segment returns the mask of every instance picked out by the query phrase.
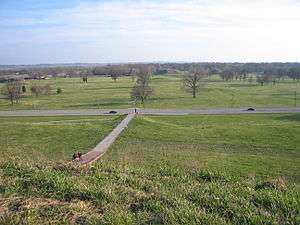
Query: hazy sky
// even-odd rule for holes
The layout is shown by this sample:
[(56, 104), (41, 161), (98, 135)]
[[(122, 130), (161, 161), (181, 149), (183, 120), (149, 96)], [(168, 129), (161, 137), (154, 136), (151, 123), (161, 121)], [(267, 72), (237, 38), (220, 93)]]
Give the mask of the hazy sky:
[(89, 62), (184, 61), (220, 61), (225, 62), (240, 61), (244, 62), (279, 61), (300, 61), (300, 0), (186, 0), (147, 0), (142, 1), (120, 0), (103, 1), (92, 0), (86, 1), (78, 0), (0, 0), (0, 64), (27, 64), (50, 63)]

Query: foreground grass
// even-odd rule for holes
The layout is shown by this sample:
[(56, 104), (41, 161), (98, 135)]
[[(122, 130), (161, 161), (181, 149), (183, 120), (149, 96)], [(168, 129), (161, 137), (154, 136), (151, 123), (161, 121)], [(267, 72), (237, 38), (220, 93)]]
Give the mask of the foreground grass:
[[(140, 116), (133, 121), (113, 146), (100, 161), (91, 167), (76, 168), (49, 160), (45, 163), (40, 161), (30, 161), (20, 158), (13, 158), (13, 150), (9, 161), (4, 158), (0, 159), (0, 224), (157, 224), (299, 224), (300, 206), (299, 186), (294, 185), (299, 183), (299, 132), (300, 114), (269, 114), (267, 115), (184, 116)], [(88, 133), (95, 128), (94, 124), (99, 122), (103, 128), (103, 117), (76, 117), (82, 125), (75, 133)], [(22, 123), (32, 123), (34, 128), (36, 122), (43, 123), (43, 119), (51, 124), (60, 119), (56, 118), (28, 118)], [(69, 117), (63, 117), (66, 121), (61, 124), (61, 130), (69, 126)], [(120, 119), (115, 117), (105, 117), (110, 123)], [(47, 135), (52, 143), (56, 134), (54, 132)], [(74, 134), (79, 141), (85, 139)], [(34, 149), (27, 153), (34, 156)], [(14, 146), (21, 146), (21, 142), (16, 142)], [(32, 134), (34, 130), (27, 130), (28, 134)], [(58, 150), (53, 157), (60, 155)], [(86, 144), (93, 143), (91, 138)], [(24, 135), (20, 133), (14, 138)], [(50, 159), (51, 155), (45, 154)]]
[[(177, 75), (167, 75), (163, 76), (154, 76), (151, 81), (155, 94), (144, 106), (150, 108), (188, 108), (243, 107), (294, 107), (294, 92), (300, 90), (300, 84), (289, 79), (282, 81), (278, 84), (261, 86), (254, 81), (250, 83), (247, 81), (238, 81), (224, 82), (216, 76), (212, 76), (208, 81), (207, 86), (201, 91), (196, 99), (193, 99), (190, 93), (186, 93), (182, 87), (181, 78)], [(133, 103), (130, 98), (130, 93), (134, 83), (130, 77), (123, 77), (114, 82), (110, 77), (90, 77), (88, 83), (84, 84), (80, 78), (54, 78), (50, 80), (42, 81), (31, 81), (27, 83), (27, 92), (25, 98), (22, 99), (20, 103), (12, 107), (9, 102), (0, 96), (0, 110), (23, 109), (63, 109), (86, 108), (124, 108), (133, 107)], [(49, 96), (43, 96), (35, 97), (30, 95), (29, 88), (32, 83), (51, 84), (53, 88), (53, 93)], [(55, 92), (58, 87), (63, 88), (63, 93), (57, 95)], [(297, 105), (300, 106), (300, 99), (298, 96)], [(0, 89), (3, 85), (4, 84), (0, 84)]]
[(68, 116), (64, 117), (6, 117), (8, 118), (0, 117), (0, 153), (3, 158), (12, 156), (17, 157), (24, 161), (31, 161), (40, 160), (47, 161), (49, 160), (54, 161), (71, 159), (73, 153), (78, 151), (85, 152), (93, 148), (101, 140), (121, 121), (123, 117), (103, 116), (72, 116)]
[(215, 173), (205, 170), (182, 170), (176, 167), (168, 166), (159, 166), (155, 172), (144, 169), (133, 169), (129, 167), (122, 167), (115, 165), (99, 164), (87, 170), (81, 170), (40, 166), (28, 166), (6, 163), (1, 165), (0, 169), (2, 176), (0, 183), (0, 224), (67, 224), (71, 223), (82, 224), (295, 224), (299, 223), (299, 195), (294, 186), (287, 184), (284, 180), (260, 181), (253, 179), (242, 179), (219, 173)]

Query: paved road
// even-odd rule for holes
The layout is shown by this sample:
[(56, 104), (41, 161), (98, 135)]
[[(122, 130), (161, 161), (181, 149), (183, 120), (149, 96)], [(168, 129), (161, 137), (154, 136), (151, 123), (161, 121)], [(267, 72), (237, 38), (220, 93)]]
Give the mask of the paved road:
[(115, 128), (114, 129), (111, 133), (107, 136), (93, 149), (87, 153), (81, 156), (80, 160), (74, 162), (78, 162), (80, 164), (88, 164), (93, 162), (100, 158), (108, 149), (113, 143), (116, 139), (121, 133), (128, 125), (130, 122), (135, 116), (135, 114), (128, 114), (126, 118)]
[(218, 114), (230, 114), (261, 113), (300, 113), (300, 108), (258, 108), (254, 110), (256, 111), (248, 111), (247, 108), (221, 108), (217, 109), (145, 109), (141, 109), (141, 114), (152, 115), (150, 114), (159, 115), (184, 115), (193, 114), (198, 115), (213, 114), (211, 115)]
[[(300, 108), (258, 108), (254, 111), (249, 111), (245, 108), (221, 108), (217, 109), (138, 109), (138, 114), (151, 115), (173, 115), (204, 114), (202, 115), (209, 114), (233, 114), (256, 113), (300, 113)], [(79, 115), (83, 116), (92, 115), (109, 115), (109, 109), (102, 110), (96, 109), (87, 109), (83, 110), (29, 110), (7, 111), (0, 111), (0, 117), (15, 116), (69, 116), (67, 115), (74, 116)], [(118, 115), (122, 115), (132, 113), (134, 109), (116, 109)]]

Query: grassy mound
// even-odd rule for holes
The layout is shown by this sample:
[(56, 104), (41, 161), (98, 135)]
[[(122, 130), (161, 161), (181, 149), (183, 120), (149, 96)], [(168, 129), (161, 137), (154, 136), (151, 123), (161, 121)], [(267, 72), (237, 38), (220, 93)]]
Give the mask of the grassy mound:
[(213, 173), (207, 170), (181, 170), (171, 165), (162, 165), (155, 173), (142, 169), (133, 169), (129, 167), (119, 167), (112, 165), (97, 164), (90, 168), (71, 168), (54, 166), (26, 165), (14, 163), (1, 163), (0, 170), (2, 179), (0, 183), (0, 224), (67, 224), (71, 223), (82, 224), (295, 224), (299, 223), (299, 211), (300, 207), (299, 194), (294, 186), (287, 183), (282, 179), (266, 180), (246, 179), (220, 173)]
[(79, 117), (3, 118), (0, 122), (0, 152), (3, 157), (0, 160), (0, 224), (179, 224), (300, 224), (299, 171), (299, 114), (262, 114), (258, 115), (180, 116), (137, 116), (100, 161), (91, 167), (75, 168), (55, 160), (67, 160), (78, 145), (87, 150), (109, 132), (123, 117)]

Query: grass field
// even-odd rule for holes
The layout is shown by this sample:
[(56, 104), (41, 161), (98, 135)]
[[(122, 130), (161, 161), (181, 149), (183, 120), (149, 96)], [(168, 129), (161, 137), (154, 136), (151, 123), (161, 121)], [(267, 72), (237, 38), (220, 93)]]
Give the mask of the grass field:
[[(202, 224), (299, 224), (300, 204), (299, 191), (300, 173), (300, 139), (299, 134), (300, 114), (269, 114), (267, 115), (169, 116), (140, 116), (133, 121), (113, 146), (104, 156), (102, 160), (91, 167), (75, 168), (54, 162), (58, 159), (66, 160), (75, 148), (81, 150), (91, 148), (121, 117), (75, 117), (66, 117), (11, 119), (2, 118), (1, 123), (1, 150), (15, 160), (9, 160), (2, 157), (0, 165), (0, 224), (58, 224)], [(22, 140), (24, 135), (31, 137), (26, 146)], [(27, 151), (29, 156), (43, 160), (27, 160)], [(20, 127), (20, 132), (14, 132), (15, 127)], [(4, 145), (2, 140), (9, 140)], [(43, 125), (49, 129), (41, 129)], [(59, 129), (54, 128), (59, 124)], [(64, 139), (65, 133), (68, 138)], [(39, 148), (29, 146), (40, 146)]]
[[(256, 83), (254, 78), (252, 83), (245, 81), (238, 81), (224, 82), (216, 76), (212, 76), (208, 81), (207, 86), (201, 91), (196, 99), (192, 98), (191, 94), (184, 91), (181, 84), (181, 78), (177, 75), (167, 75), (163, 76), (153, 76), (151, 83), (156, 94), (143, 106), (149, 108), (186, 108), (245, 107), (294, 107), (294, 92), (300, 90), (300, 83), (287, 79), (275, 85), (270, 84), (262, 86)], [(130, 98), (131, 87), (135, 84), (130, 77), (123, 77), (114, 82), (110, 77), (90, 77), (88, 84), (84, 84), (80, 78), (54, 78), (50, 80), (34, 81), (28, 81), (27, 86), (28, 91), (25, 98), (22, 99), (20, 103), (12, 107), (9, 102), (0, 96), (0, 110), (25, 109), (62, 109), (85, 108), (126, 108), (133, 107), (133, 103)], [(29, 89), (31, 83), (51, 84), (54, 92), (49, 96), (41, 96), (37, 97), (31, 96)], [(59, 94), (54, 93), (58, 87), (63, 88), (63, 93)], [(300, 106), (300, 93), (298, 93), (297, 105)], [(0, 84), (0, 87), (4, 84)]]
[(232, 175), (243, 176), (273, 177), (283, 176), (294, 182), (300, 183), (300, 114), (266, 114), (264, 115), (250, 115), (186, 116), (140, 116), (131, 123), (129, 128), (118, 140), (113, 147), (104, 158), (107, 161), (115, 161), (139, 168), (144, 167), (148, 169), (154, 169), (164, 164), (168, 165), (172, 165), (182, 169), (210, 169), (217, 172), (222, 171)]
[(65, 117), (30, 117), (22, 118), (18, 117), (14, 118), (6, 118), (0, 117), (0, 153), (2, 157), (8, 157), (12, 156), (17, 157), (25, 161), (49, 161), (66, 160), (71, 158), (74, 152), (79, 151), (84, 152), (88, 151), (93, 147), (101, 140), (120, 122), (123, 117), (99, 116), (90, 117), (78, 116), (76, 117), (69, 116)]

